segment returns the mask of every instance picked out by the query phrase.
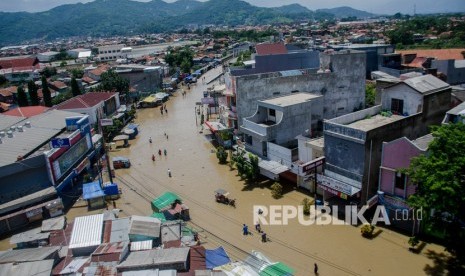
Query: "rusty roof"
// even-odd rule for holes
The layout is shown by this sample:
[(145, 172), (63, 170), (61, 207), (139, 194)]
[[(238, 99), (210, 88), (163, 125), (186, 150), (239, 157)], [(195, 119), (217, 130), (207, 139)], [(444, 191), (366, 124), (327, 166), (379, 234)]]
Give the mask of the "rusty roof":
[(286, 54), (287, 52), (287, 50), (284, 44), (285, 43), (262, 43), (256, 45), (256, 49), (257, 55), (261, 55)]
[(465, 47), (460, 49), (444, 49), (422, 50), (404, 50), (396, 51), (396, 53), (399, 53), (403, 55), (410, 54), (416, 54), (418, 58), (419, 57), (432, 57), (438, 60), (449, 60), (447, 59), (464, 60), (464, 56), (460, 52), (465, 51)]
[(69, 109), (87, 108), (95, 106), (101, 102), (109, 99), (118, 93), (110, 92), (90, 92), (85, 94), (74, 97), (56, 106), (56, 109), (60, 110)]

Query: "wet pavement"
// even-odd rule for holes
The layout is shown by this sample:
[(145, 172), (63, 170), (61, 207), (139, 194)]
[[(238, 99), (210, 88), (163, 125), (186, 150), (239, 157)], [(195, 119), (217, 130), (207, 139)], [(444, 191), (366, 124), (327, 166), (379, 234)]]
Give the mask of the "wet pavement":
[[(414, 254), (408, 251), (407, 237), (385, 229), (375, 238), (371, 240), (360, 237), (360, 227), (348, 226), (318, 225), (304, 226), (299, 224), (297, 220), (291, 220), (288, 225), (276, 226), (262, 226), (270, 241), (262, 244), (259, 234), (253, 230), (253, 205), (257, 204), (269, 206), (273, 204), (298, 205), (307, 195), (290, 187), (285, 187), (286, 193), (280, 200), (272, 199), (269, 187), (272, 181), (263, 181), (258, 184), (247, 184), (237, 176), (237, 171), (218, 163), (208, 132), (199, 133), (200, 128), (196, 123), (195, 103), (199, 101), (207, 87), (200, 81), (189, 90), (185, 87), (187, 93), (184, 98), (179, 91), (174, 93), (167, 103), (168, 114), (161, 115), (159, 108), (138, 109), (136, 123), (140, 124), (140, 133), (135, 140), (130, 140), (130, 147), (112, 151), (110, 156), (124, 156), (130, 158), (132, 165), (130, 169), (117, 169), (115, 180), (123, 191), (122, 198), (116, 201), (117, 208), (122, 209), (122, 215), (148, 215), (152, 213), (150, 203), (155, 197), (166, 191), (176, 192), (189, 207), (192, 220), (191, 225), (200, 232), (200, 239), (207, 249), (222, 245), (233, 260), (244, 259), (251, 250), (258, 250), (274, 261), (281, 261), (295, 269), (297, 275), (313, 275), (313, 264), (318, 263), (320, 275), (425, 275), (424, 269), (426, 265), (435, 265), (424, 255), (429, 249), (443, 254), (443, 247), (427, 244), (421, 254)], [(218, 203), (214, 200), (214, 190), (222, 188), (230, 192), (230, 197), (236, 198), (236, 208)], [(74, 216), (88, 214), (85, 207), (77, 207), (71, 209), (67, 216), (70, 221)], [(207, 82), (217, 76), (222, 71), (219, 67), (205, 74)], [(242, 223), (247, 223), (253, 235), (242, 236)], [(158, 156), (158, 150), (166, 150), (168, 155)], [(156, 155), (156, 160), (152, 162), (152, 154)], [(172, 177), (168, 177), (168, 169), (172, 172)], [(151, 136), (154, 143), (148, 143)]]

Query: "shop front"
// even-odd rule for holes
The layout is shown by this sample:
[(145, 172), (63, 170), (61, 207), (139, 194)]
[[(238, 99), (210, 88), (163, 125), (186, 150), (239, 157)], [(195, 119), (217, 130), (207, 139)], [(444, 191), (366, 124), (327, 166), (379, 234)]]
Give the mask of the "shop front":
[(321, 174), (317, 174), (317, 180), (318, 188), (323, 191), (324, 200), (329, 199), (334, 197), (344, 200), (346, 205), (351, 204), (349, 205), (357, 204), (360, 200), (360, 188), (356, 187), (352, 185), (331, 177)]

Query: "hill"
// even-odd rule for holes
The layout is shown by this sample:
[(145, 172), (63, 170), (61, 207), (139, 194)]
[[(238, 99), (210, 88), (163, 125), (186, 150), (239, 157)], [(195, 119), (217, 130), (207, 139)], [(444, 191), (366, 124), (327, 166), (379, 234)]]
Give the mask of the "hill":
[(153, 0), (149, 2), (141, 2), (126, 0), (97, 0), (93, 2), (63, 5), (44, 12), (32, 13), (21, 12), (13, 13), (0, 12), (0, 45), (5, 45), (40, 39), (49, 40), (62, 37), (81, 36), (95, 36), (125, 35), (136, 33), (153, 33), (173, 30), (189, 24), (202, 24), (235, 25), (250, 24), (248, 25), (288, 22), (311, 19), (332, 18), (329, 13), (314, 12), (296, 4), (275, 8), (264, 8), (253, 6), (245, 1), (235, 0), (212, 0), (205, 2), (190, 0), (182, 0), (172, 3), (167, 3), (161, 0)]
[(368, 12), (355, 9), (351, 8), (352, 7), (342, 6), (344, 7), (339, 7), (328, 9), (319, 9), (315, 11), (318, 12), (323, 12), (331, 14), (338, 18), (356, 17), (360, 19), (374, 16), (374, 14)]

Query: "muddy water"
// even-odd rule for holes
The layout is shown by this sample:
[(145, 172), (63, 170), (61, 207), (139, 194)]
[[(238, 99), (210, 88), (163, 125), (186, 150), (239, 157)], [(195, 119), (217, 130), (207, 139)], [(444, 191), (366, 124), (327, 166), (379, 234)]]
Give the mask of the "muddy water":
[[(123, 190), (123, 197), (115, 202), (124, 215), (138, 214), (143, 215), (151, 215), (150, 200), (165, 191), (172, 191), (180, 195), (189, 207), (193, 226), (200, 231), (200, 237), (205, 247), (210, 248), (223, 245), (233, 260), (243, 259), (250, 250), (259, 250), (274, 261), (281, 261), (296, 269), (296, 275), (312, 275), (314, 262), (318, 263), (320, 275), (423, 275), (425, 266), (434, 264), (423, 254), (413, 254), (408, 251), (407, 237), (385, 229), (379, 236), (370, 240), (361, 237), (359, 228), (351, 226), (301, 226), (297, 220), (291, 220), (286, 226), (261, 226), (271, 240), (267, 243), (261, 243), (259, 235), (253, 231), (253, 205), (291, 204), (298, 205), (306, 195), (299, 192), (290, 187), (284, 197), (278, 200), (272, 198), (269, 188), (270, 182), (248, 185), (237, 177), (235, 170), (231, 170), (228, 165), (219, 165), (208, 136), (199, 132), (199, 128), (196, 124), (195, 103), (199, 101), (206, 86), (200, 82), (192, 87), (184, 98), (179, 91), (167, 102), (168, 114), (161, 115), (159, 108), (138, 110), (136, 122), (140, 124), (140, 133), (128, 149), (118, 149), (111, 152), (112, 156), (126, 156), (130, 158), (133, 165), (129, 170), (116, 170), (117, 176), (115, 180)], [(215, 203), (213, 191), (218, 188), (225, 188), (236, 200), (237, 208)], [(68, 218), (87, 213), (85, 208), (76, 207), (70, 210)], [(242, 236), (242, 223), (248, 224), (254, 235)], [(428, 244), (423, 252), (430, 250), (442, 253), (444, 248)], [(218, 68), (206, 74), (207, 81), (218, 75), (222, 69)], [(167, 150), (167, 156), (158, 156), (158, 149)], [(156, 154), (156, 161), (152, 162), (151, 155)], [(172, 178), (168, 177), (168, 168), (172, 173)], [(148, 143), (151, 136), (154, 143)]]

